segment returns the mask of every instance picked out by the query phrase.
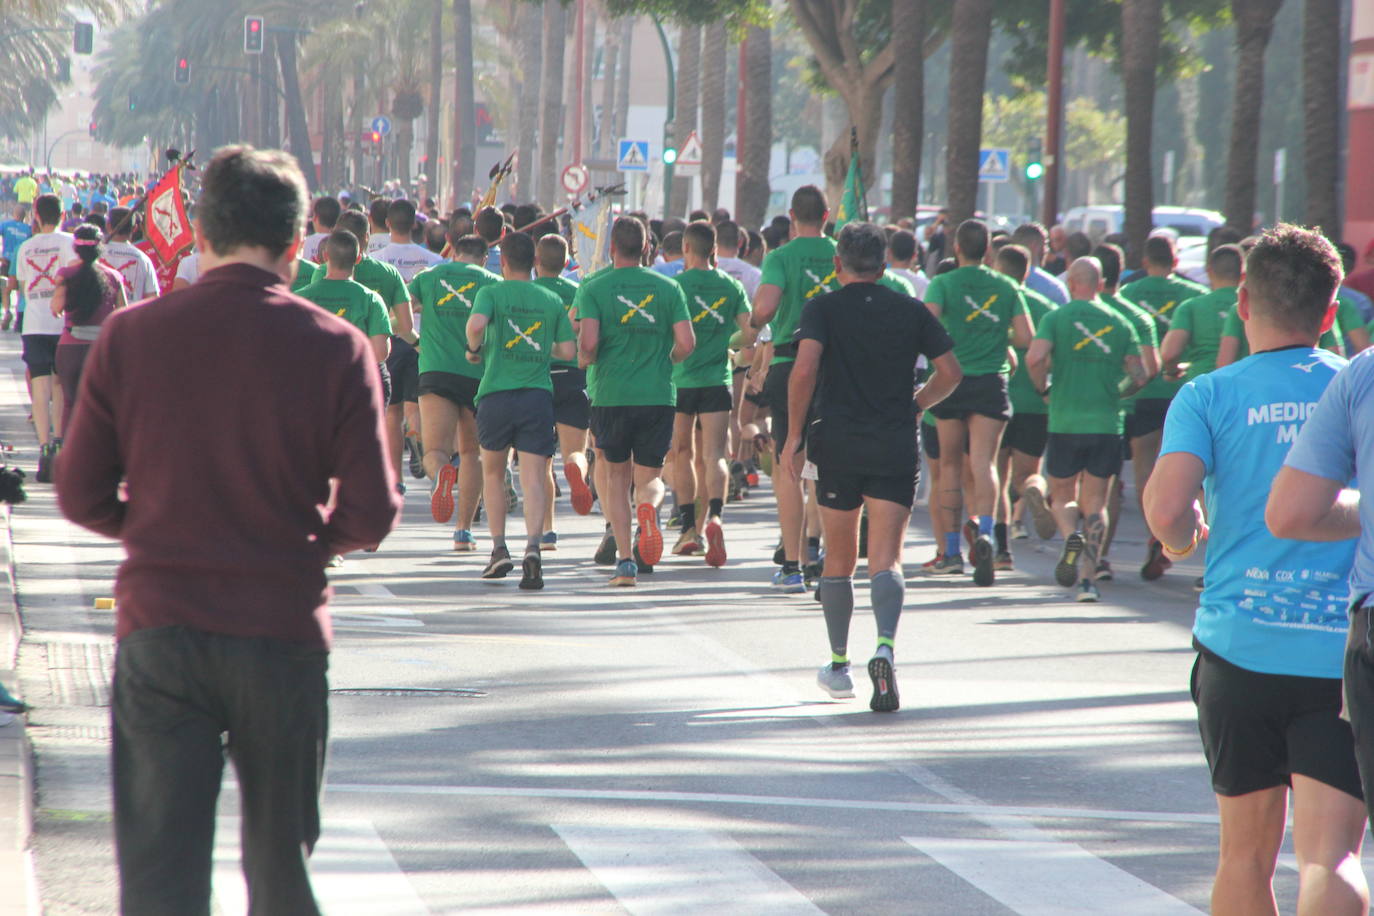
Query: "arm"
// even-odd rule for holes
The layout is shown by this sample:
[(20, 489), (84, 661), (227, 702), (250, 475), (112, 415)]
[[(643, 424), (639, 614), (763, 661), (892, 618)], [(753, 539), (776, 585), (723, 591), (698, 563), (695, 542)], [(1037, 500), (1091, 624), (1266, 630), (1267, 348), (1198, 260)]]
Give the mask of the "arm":
[(672, 325), (674, 344), (671, 354), (672, 363), (679, 363), (686, 359), (695, 349), (696, 339), (690, 320), (679, 320)]
[(58, 283), (54, 290), (54, 294), (50, 302), (50, 308), (54, 317), (61, 317), (65, 308), (65, 301), (66, 285), (64, 281)]
[(1033, 340), (1028, 350), (1026, 358), (1026, 371), (1036, 391), (1042, 393), (1046, 391), (1048, 387), (1053, 345), (1049, 339), (1038, 338)]
[(1123, 362), (1123, 367), (1127, 377), (1123, 381), (1120, 391), (1120, 396), (1124, 398), (1133, 395), (1146, 385), (1151, 377), (1146, 370), (1141, 356), (1132, 354), (1124, 357)]
[(389, 336), (385, 335), (373, 335), (369, 339), (377, 363), (384, 363), (390, 354), (391, 344)]
[(1161, 345), (1159, 355), (1163, 370), (1167, 374), (1177, 376), (1179, 358), (1180, 359), (1190, 343), (1191, 333), (1177, 328), (1171, 328), (1165, 335)]
[(128, 303), (124, 286), (121, 278), (116, 275), (110, 278), (115, 283), (116, 296), (115, 309), (120, 309), (126, 307)]
[(1181, 558), (1191, 553), (1198, 543), (1206, 538), (1207, 528), (1196, 498), (1205, 475), (1205, 466), (1200, 458), (1188, 452), (1170, 452), (1160, 457), (1143, 493), (1142, 502), (1147, 523), (1152, 533), (1165, 547), (1167, 554), (1174, 558)]
[(1346, 335), (1349, 340), (1349, 352), (1345, 355), (1352, 357), (1370, 346), (1371, 340), (1369, 332), (1365, 326), (1355, 326), (1346, 331)]
[(737, 323), (741, 333), (740, 349), (748, 349), (752, 347), (757, 335), (751, 323), (751, 315), (747, 312), (739, 312), (736, 317)]
[(1142, 342), (1140, 346), (1140, 353), (1139, 357), (1147, 380), (1152, 379), (1159, 374), (1161, 366), (1159, 353), (1156, 347)]
[(1216, 368), (1221, 368), (1236, 362), (1240, 349), (1240, 342), (1238, 338), (1228, 335), (1220, 338), (1216, 360)]
[(481, 357), (480, 353), (488, 321), (487, 316), (474, 311), (470, 316), (465, 329), (466, 335), (467, 360), (472, 363), (481, 363)]
[(1010, 368), (1009, 370), (1010, 374), (1015, 374), (1019, 367), (1020, 359), (1014, 347), (1008, 346), (1006, 351), (1007, 353), (1007, 360)]
[(916, 391), (915, 402), (919, 409), (926, 410), (944, 400), (959, 385), (963, 378), (962, 369), (952, 350), (931, 361), (934, 374)]
[(413, 315), (410, 308), (405, 307), (405, 303), (401, 303), (391, 309), (393, 317), (393, 333), (413, 345), (418, 344), (418, 337), (414, 331)]
[(1342, 483), (1287, 466), (1281, 468), (1272, 485), (1265, 515), (1266, 525), (1275, 537), (1311, 541), (1336, 541), (1360, 537), (1359, 491), (1344, 489)]
[(599, 319), (583, 317), (579, 321), (578, 340), (579, 367), (585, 369), (596, 361), (599, 344)]
[(554, 359), (563, 360), (573, 360), (577, 355), (577, 343), (575, 339), (566, 341), (555, 343), (551, 350), (551, 354)]
[(760, 329), (769, 323), (776, 314), (783, 290), (779, 287), (770, 283), (764, 283), (759, 286), (754, 298), (750, 322), (753, 328)]
[(798, 351), (790, 374), (787, 395), (789, 416), (800, 420), (790, 426), (787, 439), (782, 448), (779, 465), (785, 479), (799, 479), (803, 459), (800, 439), (814, 394), (817, 381), (819, 362), (824, 346), (816, 339), (804, 338), (798, 343)]
[(118, 489), (125, 472), (120, 462), (118, 426), (110, 393), (120, 390), (118, 381), (110, 377), (107, 354), (118, 335), (118, 325), (107, 329), (93, 345), (85, 365), (78, 409), (73, 410), (64, 445), (65, 459), (57, 464), (55, 481), (59, 508), (69, 520), (105, 537), (120, 538), (127, 505), (118, 498)]
[(1024, 310), (1013, 316), (1011, 321), (1012, 335), (1012, 343), (1015, 347), (1026, 349), (1030, 347), (1034, 333), (1033, 325), (1028, 314)]

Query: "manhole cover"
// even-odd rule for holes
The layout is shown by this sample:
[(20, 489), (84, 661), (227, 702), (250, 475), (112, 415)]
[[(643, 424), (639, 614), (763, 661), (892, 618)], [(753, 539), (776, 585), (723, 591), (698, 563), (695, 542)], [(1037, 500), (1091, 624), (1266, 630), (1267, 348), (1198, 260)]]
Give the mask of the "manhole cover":
[(330, 690), (331, 694), (339, 696), (421, 697), (429, 698), (440, 697), (469, 698), (483, 698), (487, 696), (487, 691), (471, 688), (339, 688)]

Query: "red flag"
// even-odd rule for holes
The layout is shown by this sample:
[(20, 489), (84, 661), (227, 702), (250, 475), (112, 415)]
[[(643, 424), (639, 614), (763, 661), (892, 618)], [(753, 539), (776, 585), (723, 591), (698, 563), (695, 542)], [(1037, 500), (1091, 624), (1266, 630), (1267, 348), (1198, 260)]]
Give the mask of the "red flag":
[(164, 263), (171, 262), (180, 254), (192, 245), (194, 238), (184, 207), (181, 191), (181, 167), (177, 166), (167, 173), (147, 196), (146, 206), (147, 210), (146, 229), (147, 237)]

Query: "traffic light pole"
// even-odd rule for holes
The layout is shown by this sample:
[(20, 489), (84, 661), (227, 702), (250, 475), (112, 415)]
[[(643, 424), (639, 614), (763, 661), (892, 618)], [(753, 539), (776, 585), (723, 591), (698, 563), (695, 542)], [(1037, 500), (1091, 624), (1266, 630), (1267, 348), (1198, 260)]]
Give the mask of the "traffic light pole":
[[(214, 65), (197, 64), (195, 69), (237, 73), (248, 76), (255, 81), (263, 82), (262, 76), (248, 68)], [(281, 88), (274, 83), (267, 84), (282, 100), (287, 100), (287, 95)]]
[(1065, 25), (1065, 0), (1050, 0), (1047, 73), (1047, 94), (1048, 106), (1046, 139), (1044, 153), (1044, 193), (1040, 221), (1048, 228), (1058, 221), (1060, 176), (1062, 167), (1063, 101), (1063, 68)]
[[(675, 119), (675, 99), (676, 93), (675, 70), (670, 46), (660, 18), (655, 14), (653, 22), (664, 51), (667, 79), (667, 100), (663, 139), (663, 149), (671, 148), (671, 132)], [(664, 192), (663, 208), (666, 213), (670, 202), (674, 175), (674, 163), (664, 162)]]

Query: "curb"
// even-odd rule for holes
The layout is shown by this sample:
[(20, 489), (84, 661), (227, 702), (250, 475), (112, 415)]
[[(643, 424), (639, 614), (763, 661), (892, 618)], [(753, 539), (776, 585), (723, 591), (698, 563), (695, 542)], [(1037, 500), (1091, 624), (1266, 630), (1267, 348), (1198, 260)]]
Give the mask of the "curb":
[[(0, 916), (27, 916), (41, 912), (34, 865), (30, 843), (33, 824), (33, 764), (31, 748), (25, 731), (26, 721), (24, 715), (15, 715), (0, 725), (0, 888), (25, 888), (23, 894), (5, 894), (0, 901)], [(12, 690), (17, 690), (16, 663), (23, 632), (17, 597), (10, 506), (0, 507), (0, 607), (0, 679)]]

